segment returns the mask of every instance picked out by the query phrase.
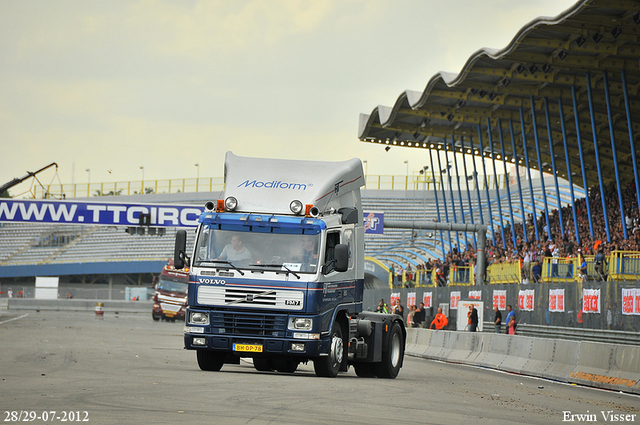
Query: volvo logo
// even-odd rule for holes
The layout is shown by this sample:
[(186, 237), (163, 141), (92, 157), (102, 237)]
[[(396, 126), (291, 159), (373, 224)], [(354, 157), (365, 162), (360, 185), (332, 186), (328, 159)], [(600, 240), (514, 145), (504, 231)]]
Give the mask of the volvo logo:
[(253, 302), (254, 298), (254, 295), (252, 294), (247, 294), (245, 298), (245, 301), (248, 302)]

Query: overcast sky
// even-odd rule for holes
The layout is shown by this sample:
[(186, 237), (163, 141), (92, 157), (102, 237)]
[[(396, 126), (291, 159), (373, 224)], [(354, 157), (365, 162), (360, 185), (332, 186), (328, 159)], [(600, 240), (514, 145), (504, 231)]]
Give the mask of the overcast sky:
[(63, 183), (86, 183), (91, 169), (91, 182), (141, 180), (143, 166), (146, 180), (196, 177), (198, 162), (200, 177), (222, 177), (225, 151), (231, 150), (238, 155), (327, 160), (345, 160), (355, 156), (368, 161), (368, 174), (405, 174), (408, 159), (411, 172), (426, 163), (429, 154), (396, 147), (386, 154), (384, 147), (360, 142), (357, 137), (359, 113), (369, 114), (377, 105), (393, 105), (403, 90), (423, 91), (429, 79), (439, 71), (459, 72), (469, 56), (482, 47), (504, 48), (523, 26), (538, 16), (555, 16), (575, 3), (571, 0), (305, 0), (197, 1), (193, 0), (87, 1), (1, 0), (0, 13), (0, 184), (55, 161), (60, 165), (59, 176)]

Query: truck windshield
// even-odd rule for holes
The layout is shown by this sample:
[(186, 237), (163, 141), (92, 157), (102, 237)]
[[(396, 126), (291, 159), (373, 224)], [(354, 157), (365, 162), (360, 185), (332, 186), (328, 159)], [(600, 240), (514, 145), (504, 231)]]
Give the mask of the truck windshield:
[(161, 278), (157, 286), (157, 289), (166, 291), (179, 293), (186, 294), (188, 289), (188, 283), (184, 282), (179, 282), (167, 280)]
[(200, 233), (196, 246), (194, 265), (199, 266), (207, 265), (215, 267), (269, 270), (273, 269), (299, 273), (315, 273), (318, 268), (318, 255), (320, 236), (307, 234), (289, 234), (237, 231), (233, 230), (223, 230), (205, 225)]

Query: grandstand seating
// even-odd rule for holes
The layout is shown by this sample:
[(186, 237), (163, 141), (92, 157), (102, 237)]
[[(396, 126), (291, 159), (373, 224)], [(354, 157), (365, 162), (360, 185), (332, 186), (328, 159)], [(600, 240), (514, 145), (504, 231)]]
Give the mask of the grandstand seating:
[[(129, 235), (122, 227), (5, 223), (0, 228), (0, 265), (48, 264), (99, 261), (125, 261), (164, 260), (172, 256), (176, 229), (167, 229), (166, 235)], [(480, 213), (484, 212), (484, 223), (488, 223), (486, 203), (486, 192), (481, 191), (479, 200), (474, 189), (470, 193), (471, 199), (467, 198), (466, 188), (459, 193), (454, 187), (453, 207), (449, 190), (445, 190), (447, 199), (443, 199), (441, 190), (437, 192), (438, 202), (434, 190), (414, 191), (364, 190), (363, 195), (363, 208), (365, 212), (383, 212), (388, 220), (437, 221), (440, 208), (440, 221), (445, 221), (445, 201), (450, 222), (454, 221), (453, 210), (455, 206), (457, 221), (470, 223), (473, 215), (473, 222), (477, 224), (481, 221)], [(415, 265), (424, 263), (428, 258), (442, 258), (443, 252), (449, 252), (456, 244), (461, 251), (474, 244), (473, 234), (455, 233), (448, 234), (435, 231), (396, 229), (387, 228), (384, 235), (365, 235), (365, 255), (382, 259), (387, 264), (396, 263), (403, 267), (408, 263)], [(514, 221), (521, 224), (522, 213), (516, 185), (511, 190), (511, 199), (507, 199), (507, 190), (501, 190), (499, 198), (495, 196), (495, 189), (490, 192), (494, 222), (508, 224), (509, 201), (514, 209)], [(61, 234), (68, 235), (68, 243), (56, 246), (42, 244), (43, 240)], [(533, 180), (537, 214), (544, 208), (539, 181)], [(565, 204), (571, 200), (568, 186), (562, 185), (561, 200)], [(529, 195), (523, 201), (526, 215), (533, 211)], [(503, 217), (498, 216), (497, 202), (502, 205)], [(460, 194), (465, 216), (460, 217)], [(193, 232), (189, 232), (189, 243), (193, 242)], [(554, 196), (548, 203), (557, 203)], [(575, 196), (585, 193), (579, 190)]]

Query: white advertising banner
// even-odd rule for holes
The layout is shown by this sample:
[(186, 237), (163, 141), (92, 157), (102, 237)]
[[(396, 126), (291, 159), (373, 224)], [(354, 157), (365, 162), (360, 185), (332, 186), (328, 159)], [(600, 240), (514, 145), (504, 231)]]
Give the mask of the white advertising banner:
[(506, 310), (506, 290), (493, 290), (493, 307), (498, 307), (499, 310)]
[(59, 277), (41, 277), (36, 277), (35, 290), (35, 299), (58, 299), (58, 293)]
[(565, 312), (564, 303), (564, 289), (549, 289), (549, 312)]
[(431, 308), (432, 306), (432, 301), (433, 293), (432, 291), (430, 292), (425, 292), (423, 295), (423, 302), (425, 306), (425, 308)]
[(640, 315), (640, 288), (622, 288), (622, 315)]
[(600, 289), (583, 289), (583, 313), (600, 313)]
[(407, 302), (406, 306), (409, 307), (409, 306), (416, 305), (416, 292), (409, 292), (407, 295)]
[(534, 311), (534, 306), (535, 290), (531, 289), (525, 290), (520, 290), (518, 294), (518, 308), (523, 311)]
[(452, 291), (450, 294), (450, 309), (455, 310), (459, 309), (458, 308), (458, 303), (461, 297), (461, 292), (459, 291)]
[(477, 300), (481, 300), (482, 291), (478, 290), (473, 290), (475, 291), (469, 291), (469, 296), (468, 294), (469, 299)]

